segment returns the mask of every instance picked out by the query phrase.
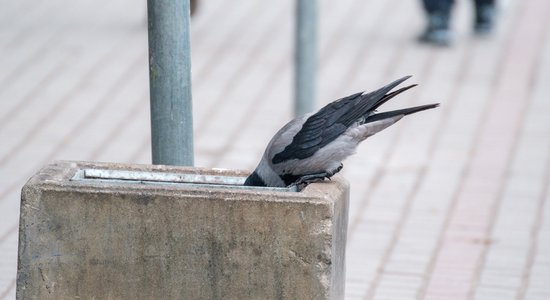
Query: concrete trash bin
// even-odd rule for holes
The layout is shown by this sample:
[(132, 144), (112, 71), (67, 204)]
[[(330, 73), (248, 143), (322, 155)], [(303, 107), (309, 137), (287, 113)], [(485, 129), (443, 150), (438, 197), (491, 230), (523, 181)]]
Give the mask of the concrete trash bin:
[(299, 192), (284, 189), (246, 188), (238, 185), (244, 181), (245, 173), (236, 171), (164, 166), (112, 164), (80, 162), (53, 162), (34, 175), (22, 189), (17, 286), (17, 299), (299, 299), (343, 299), (348, 200), (348, 184), (337, 176), (331, 181), (312, 184)]

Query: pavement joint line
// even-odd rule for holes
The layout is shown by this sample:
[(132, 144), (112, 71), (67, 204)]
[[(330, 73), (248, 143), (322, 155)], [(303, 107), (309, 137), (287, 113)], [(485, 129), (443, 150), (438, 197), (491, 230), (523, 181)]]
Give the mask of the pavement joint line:
[[(11, 157), (29, 142), (42, 128), (41, 124), (45, 123), (47, 119), (51, 118), (59, 110), (73, 97), (90, 76), (95, 76), (96, 73), (100, 72), (102, 65), (112, 59), (112, 52), (120, 46), (124, 45), (124, 43), (119, 43), (100, 58), (98, 62), (91, 67), (77, 84), (67, 93), (61, 99), (49, 112), (38, 121), (36, 126), (13, 148), (6, 155), (0, 159), (0, 166), (5, 165), (8, 160)], [(15, 182), (0, 192), (0, 203), (5, 196), (5, 195), (18, 186), (19, 182)]]
[[(329, 58), (335, 56), (332, 54), (338, 52), (330, 45), (339, 45), (336, 42), (339, 37), (338, 33), (342, 31), (346, 26), (346, 21), (338, 23), (342, 24), (336, 28), (327, 40), (326, 44), (327, 44), (326, 48), (321, 47), (324, 46), (319, 42), (319, 51), (318, 58), (319, 62), (325, 62), (329, 60)], [(343, 14), (342, 20), (350, 20), (349, 16), (356, 12), (360, 7), (369, 6), (366, 4), (372, 3), (372, 0), (364, 0), (360, 1), (355, 1), (349, 8), (345, 14)], [(318, 73), (321, 74), (326, 63), (322, 63), (324, 64), (319, 64)]]
[(49, 154), (42, 164), (44, 164), (53, 159), (56, 153), (60, 151), (62, 147), (68, 143), (71, 137), (77, 135), (82, 128), (90, 123), (90, 119), (94, 118), (106, 107), (105, 103), (109, 101), (112, 97), (121, 91), (124, 86), (124, 82), (131, 76), (136, 76), (136, 71), (143, 63), (145, 56), (145, 50), (137, 55), (137, 57), (131, 62), (129, 66), (119, 77), (115, 79), (113, 83), (99, 99), (94, 107), (84, 116), (62, 140)]
[[(449, 228), (449, 226), (451, 219), (450, 214), (455, 213), (455, 207), (458, 203), (459, 194), (462, 192), (462, 188), (460, 188), (455, 196), (451, 207), (448, 212), (444, 228), (442, 232), (442, 237), (444, 237)], [(479, 141), (482, 137), (482, 129), (486, 124), (487, 118), (482, 118), (482, 122), (478, 128), (475, 137), (475, 141), (473, 145), (479, 145)], [(496, 95), (496, 90), (492, 90), (492, 95), (484, 110), (484, 114), (485, 116), (489, 114), (489, 109), (494, 106), (495, 99)], [(462, 177), (460, 186), (463, 186), (471, 168), (473, 161), (469, 160), (466, 166), (463, 177)], [(441, 250), (441, 246), (444, 240), (440, 238), (439, 246), (437, 248), (437, 253), (433, 257), (435, 263), (437, 261)], [(433, 268), (434, 264), (431, 264), (430, 270), (428, 273), (430, 280), (428, 280), (428, 284), (432, 277)], [(469, 157), (474, 158), (476, 151), (477, 146), (473, 148)], [(511, 35), (508, 35), (507, 43), (505, 44), (509, 44), (513, 41)], [(502, 59), (507, 60), (507, 52), (505, 51), (502, 55)], [(501, 76), (502, 72), (498, 72), (498, 79), (503, 80)], [(500, 68), (503, 68), (503, 63), (499, 64)]]
[(204, 13), (200, 7), (197, 11), (196, 16), (193, 16), (190, 26), (191, 32), (191, 40), (198, 36), (200, 37), (209, 27), (206, 25), (210, 23), (205, 20), (218, 20), (223, 18), (220, 18), (230, 10), (230, 6), (234, 5), (234, 2), (230, 1), (223, 1), (222, 6), (214, 10), (212, 10), (210, 15)]
[[(235, 76), (231, 76), (228, 80), (223, 94), (221, 94), (218, 100), (213, 102), (207, 110), (206, 115), (210, 117), (204, 118), (197, 126), (195, 130), (195, 135), (198, 137), (207, 130), (212, 118), (214, 118), (219, 112), (220, 103), (224, 102), (227, 96), (234, 92), (237, 85), (241, 77)], [(278, 14), (275, 14), (272, 20), (267, 25), (269, 32), (262, 35), (256, 44), (251, 50), (250, 56), (257, 56), (257, 53), (262, 51), (262, 49), (268, 42), (274, 40), (271, 35), (279, 33), (275, 30), (285, 10), (281, 10)], [(252, 67), (252, 64), (246, 62), (246, 60), (235, 70), (235, 74), (242, 74)]]
[[(533, 88), (526, 90), (528, 100), (523, 103), (514, 132), (510, 152), (506, 161), (503, 173), (500, 179), (501, 183), (495, 199), (489, 220), (489, 225), (483, 236), (490, 237), (494, 227), (497, 216), (498, 210), (501, 204), (504, 192), (506, 186), (505, 183), (510, 176), (513, 159), (517, 151), (519, 144), (518, 143), (527, 112), (528, 112), (528, 108), (533, 101)], [(482, 268), (485, 262), (489, 247), (483, 247), (481, 255), (477, 265), (473, 280), (471, 281), (470, 288), (469, 298), (473, 298), (478, 285)], [(539, 57), (542, 55), (544, 48), (540, 46), (543, 45), (544, 38), (539, 38), (537, 42), (538, 46), (535, 46), (538, 52), (536, 56)], [(540, 35), (544, 35), (544, 28), (548, 28), (549, 18), (546, 18), (541, 27)], [(528, 78), (525, 80), (530, 82), (536, 69), (531, 66)], [(537, 60), (533, 59), (531, 63), (533, 67), (537, 64)], [(546, 12), (550, 11), (550, 4), (546, 8)]]
[[(417, 299), (425, 299), (428, 297), (427, 290), (438, 255), (443, 242), (443, 237), (449, 225), (450, 220), (449, 216), (454, 210), (456, 206), (459, 192), (461, 191), (460, 187), (463, 183), (466, 172), (471, 161), (469, 159), (462, 168), (461, 174), (457, 187), (447, 208), (446, 216), (444, 219), (444, 223), (438, 235), (436, 248), (432, 254), (425, 273), (424, 278), (425, 278), (417, 293)], [(480, 120), (474, 135), (471, 139), (473, 144), (474, 146), (479, 138), (479, 130), (483, 125), (483, 117), (487, 112), (494, 97), (493, 98), (490, 94), (489, 99), (482, 109), (483, 111), (480, 116)], [(497, 70), (491, 77), (496, 81), (499, 73)], [(466, 157), (472, 157), (473, 146), (470, 146), (470, 154)], [(491, 89), (489, 93), (493, 94), (495, 90)], [(457, 95), (456, 90), (453, 94)], [(462, 75), (466, 77), (466, 74)], [(465, 73), (467, 72), (465, 68)]]
[[(59, 74), (60, 70), (62, 72), (65, 67), (66, 62), (60, 59), (55, 66), (52, 67), (50, 71), (45, 74), (42, 79), (37, 82), (29, 91), (28, 93), (23, 96), (21, 100), (6, 113), (0, 119), (0, 124), (5, 124), (13, 120), (13, 118), (17, 117), (21, 110), (31, 103), (34, 99), (38, 99), (40, 92), (50, 84), (55, 74)], [(5, 83), (0, 83), (0, 84), (5, 85)]]
[[(527, 95), (528, 103), (523, 105), (521, 116), (514, 134), (514, 138), (512, 144), (512, 149), (507, 164), (503, 180), (504, 183), (500, 185), (500, 189), (498, 193), (497, 200), (491, 219), (490, 224), (485, 235), (490, 237), (494, 229), (499, 208), (501, 204), (505, 189), (507, 185), (505, 184), (511, 178), (512, 166), (514, 158), (517, 154), (520, 137), (526, 124), (527, 119), (530, 107), (533, 105), (534, 99), (533, 91), (535, 87), (531, 86), (527, 91)], [(531, 229), (532, 233), (530, 241), (527, 262), (523, 269), (523, 274), (520, 288), (517, 292), (517, 299), (524, 299), (527, 289), (529, 274), (531, 268), (534, 260), (534, 254), (537, 242), (536, 233), (540, 227), (546, 198), (545, 196), (549, 191), (548, 184), (544, 185), (542, 194), (539, 198), (538, 209)], [(538, 46), (534, 47), (539, 51), (531, 65), (535, 66), (540, 59), (545, 53), (545, 41), (550, 40), (550, 35), (544, 33), (544, 29), (550, 25), (550, 18), (547, 17), (543, 22), (540, 35), (545, 35), (538, 39)], [(484, 247), (479, 263), (477, 267), (470, 294), (470, 298), (473, 298), (479, 285), (482, 270), (487, 258), (489, 247)], [(547, 167), (544, 176), (544, 182), (550, 183), (550, 159), (546, 163)], [(532, 78), (534, 78), (538, 72), (537, 68), (531, 67), (528, 80), (533, 86)], [(546, 16), (550, 16), (550, 4), (546, 8)]]
[(546, 184), (543, 186), (543, 190), (540, 197), (534, 222), (531, 229), (531, 236), (529, 248), (527, 261), (523, 269), (522, 279), (518, 294), (517, 299), (525, 299), (529, 286), (530, 280), (530, 275), (534, 265), (536, 256), (537, 248), (539, 240), (538, 236), (539, 236), (542, 224), (542, 221), (544, 213), (544, 208), (547, 204), (545, 200), (550, 199), (550, 159), (548, 159), (546, 170), (544, 175)]
[[(284, 71), (285, 63), (285, 58), (281, 56), (281, 58), (275, 69), (270, 76), (271, 80), (266, 80), (264, 88), (259, 90), (261, 91), (259, 96), (263, 97), (264, 101), (268, 98), (266, 94), (273, 90), (274, 85), (275, 86), (274, 82), (281, 80), (281, 76), (275, 76)], [(245, 124), (249, 122), (249, 118), (241, 118), (238, 125), (235, 130), (230, 133), (230, 137), (220, 150), (220, 155), (215, 155), (208, 167), (217, 167), (222, 159), (221, 153), (225, 153), (231, 146), (231, 142), (236, 139), (236, 136), (240, 133), (239, 129), (244, 127), (244, 123)], [(257, 105), (250, 105), (246, 110), (245, 116), (252, 114), (255, 109), (257, 109)]]
[[(395, 131), (393, 135), (389, 144), (389, 149), (386, 149), (381, 165), (376, 167), (377, 169), (373, 178), (374, 178), (370, 183), (366, 189), (367, 193), (373, 193), (379, 183), (381, 179), (385, 176), (386, 170), (384, 166), (388, 163), (390, 158), (396, 149), (397, 142), (399, 138), (403, 131), (403, 127), (389, 129)], [(358, 212), (355, 219), (349, 219), (348, 240), (348, 244), (353, 240), (357, 227), (361, 221), (360, 217), (364, 211), (368, 209), (368, 195), (364, 195), (363, 198), (358, 208)], [(398, 58), (402, 57), (402, 52), (405, 51), (405, 47), (400, 47), (395, 51), (393, 56)], [(388, 78), (392, 72), (388, 70), (392, 66), (386, 66), (383, 78)], [(386, 9), (391, 11), (392, 6), (387, 4)]]
[(109, 141), (116, 139), (116, 138), (128, 123), (126, 120), (130, 119), (134, 115), (136, 115), (138, 111), (144, 107), (143, 103), (146, 103), (149, 98), (149, 94), (145, 91), (143, 96), (138, 99), (135, 104), (132, 108), (127, 111), (126, 115), (117, 122), (115, 129), (108, 134), (105, 138), (102, 143), (98, 144), (98, 146), (91, 152), (90, 156), (90, 160), (94, 161), (103, 152), (109, 143)]
[(40, 124), (44, 123), (48, 119), (58, 111), (74, 94), (78, 93), (78, 91), (81, 87), (87, 81), (88, 77), (94, 76), (98, 72), (100, 71), (102, 65), (107, 61), (112, 58), (112, 54), (116, 48), (117, 50), (119, 46), (123, 46), (123, 43), (118, 43), (114, 46), (100, 58), (96, 64), (95, 64), (83, 75), (81, 80), (67, 92), (57, 104), (51, 109), (49, 113), (44, 116), (38, 121), (36, 126), (28, 133), (22, 141), (21, 141), (8, 152), (4, 157), (0, 157), (0, 166), (5, 165), (6, 161), (16, 152), (22, 147), (30, 140), (34, 137), (41, 128)]
[[(214, 68), (219, 65), (219, 61), (227, 57), (220, 54), (225, 50), (224, 45), (230, 41), (234, 41), (240, 38), (248, 38), (236, 29), (243, 27), (240, 25), (251, 19), (258, 18), (262, 15), (252, 13), (258, 10), (262, 3), (261, 1), (257, 1), (245, 10), (239, 10), (244, 15), (239, 18), (235, 17), (226, 20), (234, 21), (230, 25), (233, 29), (229, 30), (229, 34), (225, 35), (207, 62), (200, 69), (196, 70), (196, 74), (193, 78), (193, 82), (198, 89), (204, 82), (208, 82), (205, 79), (212, 70)], [(194, 31), (190, 31), (192, 35), (198, 35)], [(231, 86), (230, 84), (226, 84), (226, 86)]]
[[(420, 171), (414, 183), (414, 187), (408, 195), (405, 207), (398, 223), (396, 231), (393, 235), (389, 246), (386, 251), (381, 263), (379, 271), (376, 275), (364, 299), (372, 299), (376, 296), (376, 291), (384, 269), (393, 253), (396, 244), (401, 234), (403, 227), (407, 220), (417, 192), (423, 181), (426, 173), (429, 166), (423, 166)], [(439, 142), (447, 119), (446, 117), (450, 112), (453, 106), (456, 102), (456, 98), (458, 86), (456, 83), (449, 93), (452, 97), (445, 97), (450, 100), (440, 109), (444, 110), (440, 113), (443, 115), (439, 120), (438, 124), (434, 133), (431, 134), (432, 138), (428, 149), (429, 156), (432, 156), (435, 151), (436, 146)], [(455, 75), (458, 79), (463, 78), (466, 69), (469, 64), (469, 51), (466, 50), (470, 47), (462, 47), (464, 53), (463, 58), (465, 62), (461, 64)], [(432, 71), (434, 62), (428, 59), (426, 62), (429, 66), (426, 71), (428, 78)]]

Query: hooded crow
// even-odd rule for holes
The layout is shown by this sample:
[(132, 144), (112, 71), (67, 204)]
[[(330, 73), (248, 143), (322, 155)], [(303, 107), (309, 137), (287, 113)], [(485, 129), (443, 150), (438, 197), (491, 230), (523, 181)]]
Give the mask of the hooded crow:
[(379, 113), (376, 109), (397, 95), (415, 86), (411, 85), (392, 91), (396, 87), (412, 76), (408, 76), (397, 80), (377, 90), (370, 92), (361, 92), (337, 100), (327, 105), (316, 112), (299, 117), (289, 122), (275, 134), (268, 145), (261, 160), (256, 168), (247, 178), (244, 185), (251, 186), (284, 187), (312, 182), (329, 178), (338, 172), (343, 168), (342, 161), (354, 153), (360, 142), (397, 122), (406, 115), (437, 107), (439, 103), (419, 106)]

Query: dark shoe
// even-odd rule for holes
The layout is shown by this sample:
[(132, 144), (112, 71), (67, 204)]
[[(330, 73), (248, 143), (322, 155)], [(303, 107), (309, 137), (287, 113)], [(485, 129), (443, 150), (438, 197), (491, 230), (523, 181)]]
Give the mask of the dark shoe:
[(427, 28), (425, 30), (418, 38), (419, 42), (428, 43), (439, 46), (446, 46), (450, 45), (451, 39), (451, 35), (449, 23), (450, 23), (449, 16), (445, 14), (438, 13), (434, 13), (429, 15)]
[(198, 0), (190, 0), (190, 15), (193, 16), (195, 14), (198, 7)]
[(484, 4), (486, 5), (476, 5), (476, 13), (474, 26), (474, 30), (476, 34), (487, 34), (491, 32), (494, 26), (495, 13), (495, 9), (494, 5), (490, 5)]

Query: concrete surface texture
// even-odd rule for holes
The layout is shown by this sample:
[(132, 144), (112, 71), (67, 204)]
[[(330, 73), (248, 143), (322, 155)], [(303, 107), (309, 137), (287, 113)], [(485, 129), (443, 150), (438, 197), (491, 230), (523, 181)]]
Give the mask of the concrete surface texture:
[[(387, 104), (386, 109), (435, 101), (443, 103), (439, 110), (409, 118), (363, 143), (355, 156), (344, 162), (343, 176), (351, 183), (347, 256), (346, 299), (550, 299), (550, 140), (550, 84), (550, 0), (499, 0), (497, 32), (486, 38), (474, 38), (471, 27), (471, 1), (458, 1), (454, 14), (454, 46), (445, 50), (416, 44), (414, 39), (424, 27), (420, 0), (320, 0), (318, 106), (351, 93), (373, 88), (407, 74), (415, 75), (410, 81), (421, 85)], [(31, 175), (53, 159), (145, 163), (151, 162), (148, 95), (147, 40), (144, 1), (68, 0), (0, 0), (0, 214), (0, 298), (14, 299), (20, 190)], [(291, 118), (293, 0), (271, 1), (243, 0), (239, 1), (203, 0), (191, 24), (196, 166), (253, 170), (271, 136)]]
[(232, 171), (201, 170), (171, 167), (152, 167), (133, 165), (58, 162), (45, 167), (26, 184), (22, 193), (17, 290), (17, 299), (312, 299), (342, 299), (344, 294), (345, 252), (349, 185), (338, 176), (333, 181), (312, 184), (299, 192), (286, 192), (263, 189), (241, 189), (182, 184), (136, 183), (92, 179), (71, 180), (80, 169), (95, 169), (147, 171), (224, 176), (240, 175)]

